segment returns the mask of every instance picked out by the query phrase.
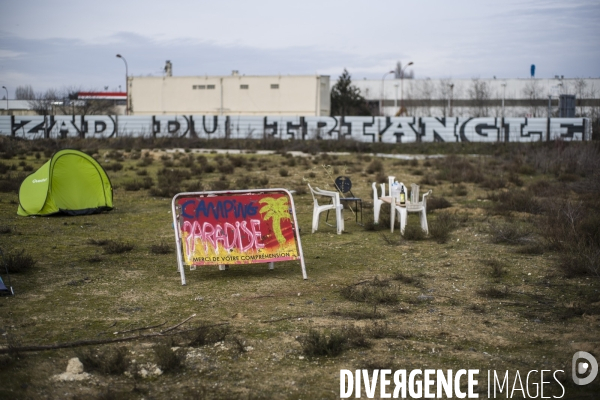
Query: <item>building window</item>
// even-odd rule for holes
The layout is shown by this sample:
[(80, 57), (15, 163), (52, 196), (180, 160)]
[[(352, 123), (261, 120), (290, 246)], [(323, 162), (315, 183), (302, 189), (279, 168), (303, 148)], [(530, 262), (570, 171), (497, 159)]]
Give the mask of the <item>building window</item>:
[(279, 89), (279, 84), (272, 84), (270, 85), (271, 89)]
[(215, 85), (207, 85), (207, 89), (211, 90), (209, 89), (215, 89)]
[(193, 89), (195, 90), (199, 90), (206, 89), (206, 86), (204, 85), (193, 85)]
[(249, 85), (245, 84), (241, 84), (243, 85), (240, 85), (240, 89), (249, 89)]

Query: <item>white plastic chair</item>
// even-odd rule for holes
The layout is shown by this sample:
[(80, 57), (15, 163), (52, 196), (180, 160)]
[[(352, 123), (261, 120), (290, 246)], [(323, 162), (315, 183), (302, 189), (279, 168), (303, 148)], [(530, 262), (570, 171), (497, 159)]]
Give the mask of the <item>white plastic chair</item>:
[[(374, 219), (374, 223), (377, 224), (379, 223), (379, 218), (381, 207), (383, 203), (383, 202), (378, 195), (377, 191), (376, 182), (372, 182), (373, 194), (373, 199)], [(381, 184), (381, 197), (385, 197), (385, 184)]]
[(406, 207), (396, 207), (397, 213), (403, 212), (405, 215), (404, 222), (404, 226), (403, 226), (401, 217), (401, 233), (404, 234), (404, 230), (406, 222), (407, 213), (412, 212), (420, 214), (420, 221), (421, 229), (428, 234), (428, 226), (426, 214), (426, 197), (432, 193), (432, 190), (430, 190), (422, 196), (422, 200), (420, 202), (418, 198), (419, 194), (419, 186), (415, 184), (411, 184), (410, 202), (406, 204)]
[[(395, 177), (388, 177), (390, 182), (390, 196), (393, 202), (391, 206), (390, 219), (390, 229), (393, 234), (395, 223), (395, 217), (397, 213), (400, 225), (401, 232), (403, 235), (407, 219), (407, 210), (406, 206), (400, 206), (399, 201), (399, 193), (393, 193), (391, 187), (394, 182)], [(402, 182), (398, 182), (399, 190), (404, 192), (406, 196), (407, 191), (406, 186)]]
[(388, 196), (392, 197), (392, 188), (393, 184), (395, 181), (395, 176), (388, 176)]
[[(341, 234), (344, 230), (344, 222), (342, 214), (343, 206), (340, 201), (339, 193), (337, 192), (321, 190), (316, 186), (314, 190), (309, 183), (308, 186), (314, 201), (312, 229), (312, 233), (318, 230), (319, 217), (322, 212), (330, 210), (335, 210), (336, 216), (336, 224), (337, 234)], [(314, 195), (327, 197), (332, 200), (330, 204), (319, 205), (317, 197)]]

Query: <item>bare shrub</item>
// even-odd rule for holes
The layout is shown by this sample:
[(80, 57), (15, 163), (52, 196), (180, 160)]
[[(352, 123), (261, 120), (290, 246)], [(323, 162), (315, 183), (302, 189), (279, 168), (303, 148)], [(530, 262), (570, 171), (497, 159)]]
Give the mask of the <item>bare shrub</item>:
[(474, 166), (468, 159), (454, 155), (449, 155), (451, 156), (436, 160), (434, 164), (438, 171), (435, 176), (436, 179), (449, 181), (453, 183), (469, 182), (476, 183), (482, 182), (484, 178), (479, 169)]
[(217, 165), (217, 171), (223, 174), (231, 174), (234, 172), (235, 168), (231, 163), (227, 162), (223, 162), (223, 163)]
[(0, 192), (6, 192), (4, 193), (14, 192), (18, 192), (19, 188), (20, 188), (21, 184), (26, 177), (24, 173), (20, 172), (18, 173), (9, 173), (0, 178)]
[(361, 328), (353, 326), (345, 327), (342, 333), (347, 339), (347, 343), (348, 347), (355, 348), (368, 348), (372, 347), (372, 343), (368, 340), (367, 335), (366, 329)]
[(152, 187), (149, 193), (154, 196), (161, 197), (172, 197), (176, 194), (182, 191), (182, 183), (191, 177), (190, 171), (185, 169), (171, 168), (164, 168), (158, 171), (157, 176), (158, 181), (156, 187)]
[(340, 317), (344, 317), (353, 319), (357, 320), (372, 319), (382, 319), (386, 316), (377, 310), (375, 306), (366, 310), (335, 310), (330, 313), (330, 315)]
[(384, 167), (382, 162), (377, 159), (375, 159), (367, 166), (366, 171), (368, 174), (372, 174), (380, 172), (383, 172)]
[(110, 241), (109, 239), (89, 239), (88, 242), (89, 244), (99, 246), (103, 246), (107, 245)]
[(156, 345), (153, 347), (156, 365), (164, 372), (167, 373), (177, 372), (183, 368), (186, 356), (185, 352), (181, 349), (173, 350), (170, 343), (162, 343)]
[(401, 237), (395, 236), (390, 234), (389, 236), (381, 231), (380, 235), (384, 242), (388, 245), (392, 246), (396, 246), (401, 245), (403, 241)]
[(295, 190), (297, 195), (303, 195), (307, 193), (307, 190), (305, 185), (304, 184), (300, 184), (296, 186), (295, 186), (294, 190)]
[(437, 215), (437, 217), (429, 223), (429, 235), (439, 243), (446, 243), (448, 240), (451, 232), (458, 227), (458, 223), (455, 215), (453, 215), (447, 212), (442, 212)]
[(426, 237), (426, 232), (422, 229), (420, 225), (408, 225), (405, 227), (404, 234), (404, 238), (405, 240), (414, 241), (424, 240)]
[(508, 185), (505, 179), (501, 177), (486, 177), (479, 185), (484, 188), (492, 190), (496, 190), (504, 188)]
[(218, 342), (224, 341), (230, 333), (230, 329), (228, 325), (212, 326), (205, 324), (201, 324), (190, 331), (185, 333), (184, 336), (188, 342), (188, 346), (195, 347), (199, 347)]
[(483, 289), (477, 290), (476, 293), (481, 296), (484, 297), (496, 299), (500, 299), (508, 297), (508, 291), (507, 287), (500, 289), (494, 286), (490, 286)]
[(154, 160), (153, 158), (149, 156), (149, 153), (144, 153), (144, 157), (140, 159), (140, 161), (136, 164), (141, 167), (146, 167), (152, 164)]
[(85, 259), (85, 260), (90, 263), (97, 263), (103, 261), (103, 259), (100, 255), (96, 254), (94, 254), (89, 256)]
[(124, 187), (126, 191), (138, 191), (142, 188), (142, 184), (139, 181), (135, 180), (133, 181), (131, 181), (124, 183)]
[(342, 353), (346, 347), (348, 340), (347, 336), (340, 332), (334, 331), (327, 335), (311, 328), (307, 334), (299, 339), (304, 354), (309, 357), (322, 356), (336, 356)]
[(580, 202), (564, 201), (566, 202), (552, 202), (548, 207), (546, 217), (541, 227), (543, 238), (548, 248), (559, 251), (559, 266), (567, 276), (574, 276), (590, 274), (600, 277), (600, 214), (594, 202), (587, 204)]
[(375, 279), (368, 282), (355, 285), (350, 285), (341, 289), (340, 294), (345, 298), (352, 301), (361, 302), (365, 302), (373, 304), (393, 304), (399, 302), (398, 297), (397, 290), (389, 285), (389, 281), (382, 281)]
[(524, 183), (523, 181), (518, 174), (512, 173), (510, 173), (508, 179), (508, 181), (518, 187), (522, 187)]
[(405, 275), (404, 273), (398, 271), (393, 274), (391, 279), (402, 282), (402, 283), (406, 284), (410, 284), (418, 286), (422, 283), (421, 282), (420, 280), (414, 277)]
[(452, 207), (452, 205), (446, 198), (442, 197), (440, 197), (428, 196), (427, 201), (427, 210), (428, 212), (432, 212), (439, 209), (443, 209), (447, 208)]
[(0, 162), (0, 174), (4, 174), (8, 172), (11, 168), (12, 166), (7, 164), (3, 162)]
[(151, 253), (156, 254), (168, 254), (173, 252), (173, 246), (163, 242), (160, 243), (151, 245), (150, 249)]
[(462, 184), (457, 185), (452, 187), (452, 192), (454, 196), (461, 196), (459, 197), (466, 196), (468, 193), (468, 191), (466, 186)]
[(377, 172), (375, 176), (375, 181), (378, 183), (386, 183), (388, 182), (388, 178), (385, 172), (381, 171), (379, 172)]
[(566, 252), (561, 252), (559, 255), (559, 266), (564, 272), (567, 277), (572, 277), (591, 274), (596, 277), (600, 277), (600, 247), (583, 242), (575, 243), (573, 248)]
[(526, 244), (532, 240), (533, 229), (514, 222), (503, 222), (501, 223), (489, 223), (489, 232), (494, 243), (517, 244)]
[(97, 371), (106, 374), (120, 375), (124, 373), (129, 367), (131, 363), (127, 348), (123, 347), (112, 347), (99, 351), (89, 348), (79, 349), (74, 352), (83, 365), (86, 371)]
[(123, 169), (123, 165), (119, 162), (115, 162), (108, 165), (104, 166), (104, 169), (110, 171), (117, 172)]
[(511, 211), (522, 212), (533, 214), (538, 214), (542, 212), (542, 207), (539, 201), (530, 194), (523, 190), (511, 190), (507, 191), (503, 191), (493, 195), (488, 198), (496, 203), (493, 209), (496, 213), (503, 214), (511, 213)]
[(560, 141), (555, 141), (544, 146), (540, 146), (530, 149), (525, 156), (530, 164), (539, 171), (543, 173), (554, 173), (558, 176), (562, 172), (572, 173), (582, 176), (587, 175), (591, 175), (600, 169), (600, 144), (596, 142), (568, 143)]
[(546, 180), (538, 180), (528, 186), (527, 189), (528, 191), (537, 196), (544, 197), (556, 196), (558, 194), (562, 193), (562, 191), (558, 190), (550, 181)]
[(133, 250), (134, 246), (132, 243), (123, 241), (109, 240), (104, 246), (104, 250), (106, 254), (121, 254)]
[(365, 328), (366, 334), (370, 337), (376, 339), (380, 339), (384, 338), (389, 337), (391, 332), (387, 323), (381, 323), (375, 322)]
[(492, 277), (497, 278), (501, 278), (507, 274), (508, 272), (506, 268), (506, 266), (503, 262), (496, 259), (485, 259), (481, 261), (483, 262), (482, 263), (490, 268), (491, 273), (490, 271)]
[(429, 174), (425, 174), (423, 178), (422, 177), (419, 183), (420, 185), (424, 185), (433, 186), (437, 185), (437, 181)]
[(230, 185), (230, 183), (226, 176), (222, 175), (217, 181), (213, 181), (211, 184), (211, 189), (215, 191), (224, 190), (225, 190), (229, 189)]
[(25, 249), (20, 251), (21, 252), (9, 253), (4, 256), (4, 262), (7, 269), (9, 273), (24, 273), (32, 269), (35, 265), (37, 261), (33, 259), (33, 257), (25, 253)]

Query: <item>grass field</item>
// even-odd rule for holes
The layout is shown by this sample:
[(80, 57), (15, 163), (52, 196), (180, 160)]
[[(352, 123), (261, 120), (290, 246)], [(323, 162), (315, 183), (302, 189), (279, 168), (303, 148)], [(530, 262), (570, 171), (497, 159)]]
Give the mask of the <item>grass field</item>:
[[(561, 385), (547, 374), (544, 396), (560, 396), (564, 385), (565, 398), (595, 398), (600, 390), (599, 377), (589, 386), (576, 386), (571, 378), (571, 358), (576, 351), (587, 351), (600, 360), (600, 148), (597, 142), (532, 144), (445, 144), (389, 146), (388, 153), (421, 155), (418, 160), (373, 156), (366, 152), (384, 150), (345, 144), (337, 150), (358, 150), (342, 156), (318, 152), (336, 149), (332, 143), (299, 148), (279, 143), (274, 154), (261, 155), (252, 149), (237, 155), (197, 149), (219, 143), (178, 142), (97, 140), (16, 142), (3, 137), (0, 141), (0, 247), (13, 272), (10, 276), (16, 296), (0, 298), (0, 399), (332, 399), (340, 396), (340, 369), (443, 369), (479, 369), (479, 398), (487, 398), (487, 370), (509, 371), (511, 388), (517, 370), (524, 379), (530, 370), (555, 370)], [(184, 191), (266, 188), (292, 189), (309, 280), (303, 281), (299, 262), (276, 263), (273, 271), (265, 264), (233, 265), (226, 272), (211, 266), (186, 271), (187, 285), (182, 287), (177, 267), (170, 201), (174, 194)], [(18, 187), (24, 176), (40, 167), (60, 147), (78, 148), (92, 155), (105, 167), (114, 187), (114, 211), (88, 216), (17, 217)], [(422, 191), (434, 190), (428, 203), (429, 237), (418, 229), (418, 217), (410, 213), (406, 236), (389, 232), (388, 210), (382, 209), (380, 225), (373, 224), (371, 182), (386, 182), (389, 174), (406, 184), (419, 183)], [(311, 234), (313, 201), (306, 183), (330, 190), (337, 175), (351, 176), (354, 194), (364, 200), (364, 226), (356, 225), (351, 211), (344, 210), (346, 230), (341, 236), (321, 219), (318, 232)], [(79, 357), (90, 376), (80, 381), (56, 381), (72, 357)], [(111, 339), (115, 342), (32, 351), (28, 347)], [(306, 150), (305, 154), (291, 154), (288, 150)]]

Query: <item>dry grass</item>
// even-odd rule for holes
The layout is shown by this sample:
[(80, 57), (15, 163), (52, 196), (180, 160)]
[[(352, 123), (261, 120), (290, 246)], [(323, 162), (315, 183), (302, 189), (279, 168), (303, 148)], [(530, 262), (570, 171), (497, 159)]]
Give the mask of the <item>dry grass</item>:
[[(33, 269), (10, 277), (17, 295), (0, 301), (0, 336), (15, 346), (51, 344), (93, 339), (112, 339), (157, 332), (196, 314), (176, 335), (172, 342), (143, 339), (119, 343), (131, 356), (130, 375), (106, 373), (90, 369), (94, 381), (55, 383), (51, 377), (63, 372), (68, 359), (76, 356), (76, 350), (67, 348), (41, 352), (22, 352), (17, 358), (0, 359), (1, 398), (145, 398), (168, 399), (178, 396), (188, 398), (335, 398), (339, 393), (340, 368), (445, 369), (477, 368), (502, 370), (567, 369), (573, 353), (579, 349), (600, 355), (597, 339), (600, 282), (594, 273), (598, 223), (597, 144), (546, 145), (424, 144), (389, 146), (389, 151), (419, 154), (456, 154), (448, 160), (405, 161), (355, 153), (348, 156), (320, 155), (318, 150), (382, 151), (373, 144), (288, 142), (286, 150), (307, 149), (308, 158), (293, 157), (283, 151), (275, 155), (198, 153), (193, 148), (208, 146), (284, 149), (280, 141), (201, 142), (194, 139), (135, 140), (130, 138), (81, 143), (74, 141), (6, 142), (0, 137), (0, 181), (22, 171), (21, 161), (38, 169), (58, 147), (93, 148), (102, 164), (120, 163), (124, 168), (108, 173), (115, 187), (115, 209), (108, 213), (76, 217), (24, 218), (15, 216), (18, 199), (15, 190), (0, 193), (0, 226), (11, 227), (0, 235), (4, 252), (23, 252), (37, 262)], [(313, 204), (310, 192), (293, 194), (309, 280), (303, 282), (298, 261), (277, 263), (272, 271), (265, 265), (233, 265), (225, 272), (215, 266), (186, 270), (187, 285), (182, 287), (176, 266), (173, 233), (169, 194), (194, 185), (205, 187), (243, 187), (242, 174), (250, 185), (291, 188), (310, 185), (332, 190), (333, 183), (321, 165), (330, 165), (353, 179), (353, 192), (365, 202), (365, 221), (372, 220), (372, 183), (391, 174), (406, 184), (430, 178), (436, 195), (445, 198), (453, 207), (428, 214), (430, 235), (423, 240), (402, 240), (401, 245), (391, 247), (380, 237), (383, 232), (392, 244), (401, 242), (399, 230), (389, 234), (389, 212), (382, 209), (380, 226), (360, 227), (345, 209), (346, 231), (340, 236), (321, 219), (318, 232), (310, 234)], [(597, 388), (575, 387), (568, 379), (564, 382), (568, 398), (594, 396)], [(125, 183), (148, 177), (155, 183), (151, 189), (125, 190)], [(159, 363), (166, 369), (163, 375), (145, 378), (135, 372)], [(133, 245), (128, 252), (103, 254), (110, 241)], [(507, 182), (501, 190), (482, 182), (502, 174)], [(452, 228), (447, 236), (432, 233), (445, 218)], [(115, 345), (91, 346), (92, 356), (103, 354)], [(234, 167), (232, 174), (222, 174), (216, 167), (227, 164)], [(166, 171), (162, 161), (171, 161), (176, 172)], [(149, 192), (167, 185), (163, 197)], [(190, 147), (176, 156), (170, 148)], [(549, 386), (546, 397), (562, 393)], [(557, 181), (575, 173), (577, 181)], [(418, 225), (416, 216), (409, 215), (409, 225)], [(165, 253), (151, 249), (164, 243)], [(288, 177), (279, 176), (280, 168), (288, 170)], [(104, 154), (116, 150), (105, 163)], [(221, 323), (224, 328), (206, 328)]]

